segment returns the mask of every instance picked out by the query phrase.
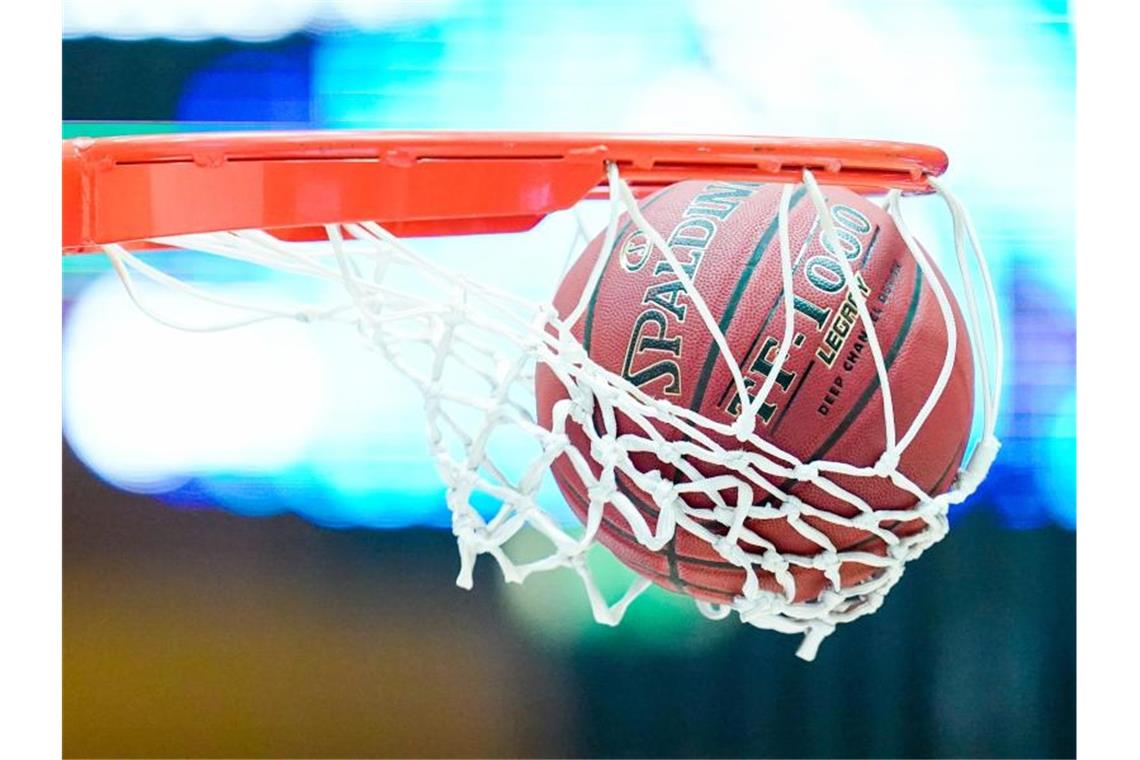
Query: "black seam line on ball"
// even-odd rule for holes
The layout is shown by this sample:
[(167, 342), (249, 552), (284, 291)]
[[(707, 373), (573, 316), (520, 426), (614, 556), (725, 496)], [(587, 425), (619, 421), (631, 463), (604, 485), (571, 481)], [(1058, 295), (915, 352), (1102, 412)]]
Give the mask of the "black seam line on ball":
[(791, 408), (797, 396), (806, 384), (806, 379), (815, 365), (814, 357), (800, 375), (800, 380), (796, 387), (786, 401), (783, 409), (776, 418), (768, 435), (774, 435), (777, 431), (788, 410)]
[[(741, 359), (741, 371), (743, 372), (744, 365), (767, 328), (777, 309), (783, 301), (785, 292), (782, 286), (757, 333), (750, 344), (748, 349)], [(861, 273), (866, 270), (872, 257), (881, 227), (877, 226), (867, 248), (867, 254), (856, 272)], [(808, 240), (793, 266), (793, 277), (798, 270), (798, 266), (807, 247), (818, 220), (818, 215), (809, 232)], [(724, 405), (728, 395), (734, 388), (734, 382), (730, 380), (727, 384), (717, 403), (718, 408)]]
[[(760, 261), (778, 230), (778, 213), (759, 240), (743, 269), (723, 314), (719, 320), (718, 327), (722, 335), (726, 335), (735, 315), (736, 310)], [(697, 410), (701, 407), (708, 383), (721, 351), (714, 340), (711, 345), (696, 386), (693, 397), (689, 405), (691, 410)], [(806, 193), (806, 188), (802, 187), (792, 195), (789, 206), (789, 217)]]
[[(610, 265), (610, 260), (633, 223), (633, 219), (627, 219), (626, 223), (622, 226), (615, 236), (614, 243), (610, 251), (606, 253), (606, 261), (602, 268), (602, 274), (599, 278), (591, 295), (587, 310), (582, 345), (588, 355), (590, 353), (593, 323), (596, 303), (603, 283), (605, 279), (605, 271)], [(640, 205), (640, 209), (643, 213), (658, 201), (667, 196), (676, 189), (677, 184), (663, 189)]]
[[(778, 308), (782, 302), (785, 291), (781, 285), (781, 288), (761, 325), (749, 345), (748, 349), (741, 356), (739, 366), (743, 375), (748, 360)], [(717, 404), (718, 408), (724, 405), (729, 393), (734, 390), (735, 384), (731, 379), (726, 385), (724, 390), (718, 399)], [(806, 242), (792, 266), (792, 273), (793, 277), (799, 270), (799, 265), (807, 248)], [(814, 221), (807, 241), (810, 242), (810, 237), (815, 228)]]
[[(734, 595), (722, 589), (706, 586), (681, 578), (678, 573), (675, 578), (670, 571), (668, 575), (639, 561), (634, 557), (628, 557), (621, 560), (635, 566), (635, 570), (641, 574), (648, 575), (667, 581), (675, 586), (680, 591), (687, 589), (697, 589), (729, 598)], [(743, 570), (735, 565), (697, 558), (686, 555), (680, 555), (681, 562), (688, 564), (699, 565), (728, 570)], [(603, 514), (603, 521), (612, 529), (614, 533), (628, 540), (638, 546), (642, 546), (636, 538), (606, 519)], [(577, 491), (571, 487), (570, 491), (581, 508), (585, 509), (588, 505)], [(768, 575), (767, 571), (761, 571), (761, 575)]]
[[(679, 575), (673, 576), (679, 570), (677, 563), (686, 563), (726, 570), (739, 569), (737, 566), (725, 561), (715, 560), (677, 552), (674, 546), (671, 554), (664, 554), (670, 562), (670, 572), (668, 576), (660, 575), (679, 582), (684, 582)], [(631, 543), (642, 545), (636, 536), (609, 517), (609, 510), (603, 510), (602, 522), (610, 531)], [(617, 480), (617, 487), (627, 496), (642, 515), (659, 517), (659, 511), (652, 509), (638, 496), (630, 491), (628, 487)], [(588, 511), (589, 499), (571, 484), (566, 484), (566, 488), (583, 511)], [(667, 547), (675, 542), (671, 540)]]
[[(963, 444), (956, 449), (946, 467), (943, 471), (931, 486), (927, 493), (932, 493), (937, 487), (946, 477), (954, 466), (956, 462), (960, 462), (967, 442), (963, 442)], [(861, 548), (879, 539), (876, 535), (871, 535), (856, 543), (843, 549), (844, 552)], [(898, 520), (892, 520), (879, 526), (893, 532), (894, 528), (906, 521)]]

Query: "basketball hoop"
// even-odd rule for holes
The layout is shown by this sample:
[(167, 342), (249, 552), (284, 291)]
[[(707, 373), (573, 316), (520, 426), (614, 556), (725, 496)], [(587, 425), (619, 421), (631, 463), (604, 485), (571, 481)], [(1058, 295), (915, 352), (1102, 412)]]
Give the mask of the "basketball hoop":
[[(101, 252), (108, 256), (133, 299), (154, 317), (133, 285), (135, 275), (244, 313), (223, 327), (281, 318), (348, 323), (422, 392), (433, 458), (444, 483), (461, 561), (457, 584), (470, 589), (477, 557), (490, 554), (508, 582), (522, 582), (532, 573), (568, 568), (580, 575), (597, 621), (613, 625), (654, 580), (640, 573), (616, 601), (604, 598), (584, 559), (617, 515), (640, 552), (659, 552), (684, 532), (740, 577), (739, 591), (725, 598), (696, 594), (698, 610), (712, 619), (736, 615), (757, 627), (805, 635), (798, 656), (809, 660), (836, 625), (876, 611), (909, 562), (946, 535), (948, 507), (967, 498), (984, 478), (1000, 446), (994, 434), (1001, 385), (1002, 345), (995, 294), (975, 231), (959, 201), (937, 180), (948, 164), (944, 152), (927, 146), (877, 141), (558, 134), (304, 132), (154, 136), (63, 142), (63, 247), (66, 254)], [(845, 287), (854, 324), (867, 335), (886, 423), (884, 451), (869, 465), (836, 458), (804, 459), (773, 444), (756, 423), (792, 348), (794, 315), (789, 198), (799, 192), (816, 219), (828, 266), (843, 283), (861, 282), (844, 252), (844, 234), (827, 188), (886, 195), (880, 206), (896, 227), (946, 321), (947, 353), (914, 418), (896, 430), (887, 353), (876, 336), (876, 319), (861, 288)], [(655, 253), (680, 282), (687, 303), (716, 346), (740, 404), (729, 423), (648, 392), (601, 364), (574, 333), (608, 260), (599, 256), (574, 307), (562, 311), (448, 270), (417, 250), (405, 237), (527, 231), (548, 215), (606, 198), (610, 211), (600, 250), (613, 251), (619, 242), (631, 268)], [(638, 202), (681, 181), (778, 183), (782, 193), (772, 229), (783, 276), (784, 328), (763, 382), (750, 386), (709, 304)], [(935, 194), (949, 211), (982, 412), (976, 443), (947, 488), (930, 494), (902, 473), (899, 463), (948, 386), (956, 346), (952, 298), (930, 258), (908, 232), (898, 204), (901, 194)], [(154, 248), (184, 249), (334, 283), (345, 293), (336, 304), (288, 309), (233, 303), (162, 273), (139, 253)], [(557, 461), (583, 490), (579, 530), (559, 525), (539, 498), (539, 487)], [(880, 478), (913, 498), (904, 508), (870, 503), (847, 483), (860, 478)], [(510, 435), (530, 457), (523, 469), (509, 473), (494, 457), (493, 438)], [(523, 561), (511, 555), (511, 540), (522, 532), (538, 533), (550, 543), (548, 555)], [(758, 527), (776, 520), (816, 549), (788, 551)], [(538, 375), (558, 385), (558, 400), (539, 410), (535, 390)], [(803, 483), (846, 506), (824, 508), (800, 496)], [(867, 537), (863, 542), (838, 545), (828, 527)], [(806, 593), (803, 578), (817, 578), (821, 589)], [(644, 462), (669, 463), (671, 477)], [(489, 519), (475, 507), (494, 503)], [(629, 493), (648, 495), (640, 507)]]

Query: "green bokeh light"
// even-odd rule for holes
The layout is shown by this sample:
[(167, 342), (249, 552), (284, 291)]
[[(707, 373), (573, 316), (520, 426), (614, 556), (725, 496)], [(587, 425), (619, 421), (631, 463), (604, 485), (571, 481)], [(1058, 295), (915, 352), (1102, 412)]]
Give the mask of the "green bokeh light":
[[(505, 583), (504, 604), (521, 627), (544, 644), (555, 647), (568, 647), (577, 645), (666, 650), (680, 648), (691, 650), (712, 646), (731, 634), (740, 624), (733, 620), (709, 621), (700, 614), (691, 598), (653, 585), (628, 608), (620, 626), (612, 627), (595, 622), (581, 579), (572, 569), (561, 568), (529, 576), (523, 584)], [(636, 575), (601, 545), (595, 545), (588, 555), (588, 565), (603, 595), (611, 604), (620, 598)], [(509, 555), (521, 560), (534, 559), (550, 553), (550, 542), (535, 531), (526, 531), (513, 538), (506, 547)]]

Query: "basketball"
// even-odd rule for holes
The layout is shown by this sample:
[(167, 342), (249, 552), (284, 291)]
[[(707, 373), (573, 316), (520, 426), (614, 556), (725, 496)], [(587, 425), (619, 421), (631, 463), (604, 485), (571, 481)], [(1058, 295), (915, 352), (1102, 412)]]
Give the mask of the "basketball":
[[(795, 310), (793, 343), (764, 403), (757, 409), (756, 434), (806, 463), (825, 459), (873, 467), (886, 448), (882, 391), (867, 335), (838, 256), (846, 256), (873, 321), (890, 381), (897, 435), (901, 440), (932, 393), (949, 349), (947, 323), (929, 278), (939, 277), (956, 323), (956, 347), (947, 386), (901, 455), (897, 470), (931, 496), (950, 489), (964, 456), (973, 416), (974, 374), (968, 332), (952, 294), (934, 267), (920, 268), (891, 217), (873, 200), (841, 187), (823, 187), (840, 250), (831, 251), (815, 208), (802, 185), (793, 189), (788, 220)], [(564, 276), (552, 303), (563, 319), (579, 304), (599, 256), (607, 257), (600, 278), (572, 332), (592, 360), (654, 397), (731, 425), (743, 404), (725, 359), (672, 267), (627, 217), (621, 217), (612, 249), (602, 251), (604, 232), (592, 241)], [(643, 215), (663, 237), (709, 307), (751, 391), (758, 391), (773, 368), (785, 330), (785, 300), (777, 219), (783, 185), (693, 180), (667, 186), (639, 202)], [(709, 542), (678, 525), (671, 541), (657, 552), (643, 546), (618, 510), (607, 503), (597, 538), (627, 566), (662, 586), (709, 602), (726, 603), (741, 594), (745, 570), (726, 561)], [(917, 505), (917, 497), (886, 478), (829, 474), (829, 479), (878, 510), (906, 511)], [(782, 518), (748, 521), (747, 526), (782, 553), (813, 556), (825, 550)], [(839, 552), (854, 550), (885, 556), (884, 540), (864, 530), (805, 515), (802, 520), (827, 537)], [(779, 486), (809, 505), (843, 517), (858, 515), (858, 507), (808, 482), (790, 480)], [(584, 521), (589, 502), (586, 487), (564, 454), (552, 463), (553, 475), (573, 511)], [(550, 428), (554, 403), (568, 396), (564, 385), (541, 363), (535, 375), (539, 423)], [(792, 565), (796, 602), (814, 601), (831, 583), (820, 569)], [(652, 498), (619, 473), (617, 485), (654, 528), (658, 510)], [(678, 483), (686, 479), (679, 469), (648, 454), (631, 455), (636, 468)], [(845, 589), (874, 576), (876, 567), (847, 560), (838, 570)], [(916, 517), (881, 524), (901, 537), (920, 532), (926, 523)], [(588, 453), (588, 438), (580, 426), (568, 419), (566, 432), (572, 445)], [(781, 592), (773, 575), (756, 567), (762, 589)], [(692, 507), (712, 505), (704, 493), (682, 496)], [(618, 433), (644, 433), (618, 414)], [(705, 477), (726, 472), (701, 461), (699, 469)], [(716, 442), (730, 450), (743, 444), (724, 435)], [(682, 440), (680, 431), (662, 426), (668, 440)], [(705, 526), (722, 536), (727, 528), (710, 520)], [(764, 548), (741, 544), (750, 553), (762, 553)], [(597, 475), (601, 466), (587, 456)]]

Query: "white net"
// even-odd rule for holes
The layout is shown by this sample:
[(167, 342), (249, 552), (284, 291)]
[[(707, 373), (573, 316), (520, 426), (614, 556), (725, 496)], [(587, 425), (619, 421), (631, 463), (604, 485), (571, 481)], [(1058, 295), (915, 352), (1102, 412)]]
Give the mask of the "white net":
[[(600, 255), (577, 307), (562, 320), (551, 305), (532, 301), (451, 271), (373, 222), (327, 226), (327, 242), (284, 242), (261, 230), (235, 231), (157, 239), (159, 244), (247, 262), (336, 284), (345, 295), (340, 302), (319, 308), (278, 309), (232, 303), (165, 274), (120, 245), (104, 247), (132, 298), (152, 317), (171, 324), (142, 303), (132, 280), (134, 273), (243, 314), (224, 325), (174, 327), (212, 330), (276, 318), (337, 321), (358, 327), (367, 342), (422, 391), (430, 445), (445, 491), (461, 560), (457, 584), (470, 589), (477, 558), (490, 555), (508, 582), (522, 582), (533, 573), (569, 568), (581, 578), (597, 622), (614, 625), (652, 581), (635, 575), (620, 598), (606, 599), (585, 560), (608, 514), (619, 514), (646, 551), (660, 552), (681, 529), (707, 542), (724, 561), (744, 572), (741, 591), (728, 603), (695, 602), (702, 614), (719, 620), (735, 612), (741, 621), (763, 628), (805, 635), (798, 656), (809, 660), (836, 625), (876, 611), (909, 562), (947, 534), (947, 508), (968, 498), (985, 476), (999, 446), (994, 434), (1001, 385), (1002, 345), (995, 295), (975, 232), (961, 204), (938, 182), (931, 183), (950, 212), (982, 402), (982, 417), (975, 447), (948, 492), (928, 494), (898, 470), (899, 459), (930, 415), (947, 384), (954, 362), (957, 324), (940, 277), (927, 277), (945, 321), (948, 348), (940, 374), (909, 428), (897, 431), (887, 368), (862, 289), (849, 287), (879, 375), (886, 447), (873, 467), (834, 460), (801, 461), (756, 431), (757, 411), (769, 395), (792, 346), (794, 312), (788, 216), (792, 185), (785, 186), (777, 218), (785, 316), (782, 342), (765, 383), (753, 394), (716, 319), (661, 234), (648, 223), (615, 166), (609, 166), (610, 202), (603, 250), (612, 250), (623, 211), (673, 270), (720, 351), (743, 405), (731, 425), (650, 395), (592, 360), (572, 332), (601, 276), (606, 259)], [(568, 525), (555, 518), (541, 487), (554, 461), (564, 456), (584, 486), (589, 501), (583, 525)], [(908, 509), (879, 509), (836, 481), (834, 475), (885, 478), (914, 496)], [(823, 195), (809, 171), (802, 180), (847, 283), (855, 281)], [(540, 425), (535, 406), (535, 371), (543, 364), (565, 389), (565, 398), (553, 405), (551, 426)], [(755, 526), (770, 519), (784, 521), (819, 550), (800, 554), (783, 552)], [(822, 521), (878, 537), (886, 550), (841, 549), (817, 526)], [(857, 508), (847, 518), (799, 499), (788, 485), (807, 482)], [(901, 214), (897, 191), (883, 201), (917, 264), (929, 276), (934, 265), (909, 232)], [(828, 582), (820, 594), (806, 602), (797, 595), (795, 567), (821, 571)], [(525, 532), (544, 536), (550, 551), (543, 556), (518, 557), (511, 540)], [(653, 525), (620, 486), (619, 479), (653, 498)], [(844, 584), (839, 573), (846, 562), (875, 569), (860, 582)], [(683, 476), (670, 478), (634, 463), (645, 452)], [(923, 529), (901, 537), (890, 526), (922, 519)], [(572, 445), (567, 426), (581, 427), (589, 446)], [(705, 476), (711, 464), (722, 474)]]

